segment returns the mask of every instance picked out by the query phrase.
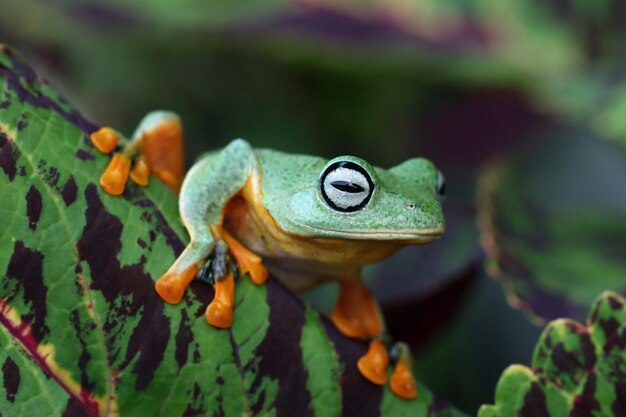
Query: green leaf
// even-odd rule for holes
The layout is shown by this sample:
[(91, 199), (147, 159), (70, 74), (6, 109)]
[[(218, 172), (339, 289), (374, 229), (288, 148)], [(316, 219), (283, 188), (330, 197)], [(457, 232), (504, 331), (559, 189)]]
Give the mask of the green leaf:
[(488, 254), (487, 265), (489, 273), (500, 280), (512, 305), (529, 312), (539, 322), (564, 317), (582, 320), (595, 295), (605, 290), (626, 291), (624, 276), (624, 260), (626, 256), (626, 194), (610, 188), (623, 183), (626, 173), (626, 157), (612, 144), (600, 141), (590, 133), (582, 129), (553, 129), (545, 132), (536, 144), (492, 166), (482, 175), (479, 199), (479, 226), (481, 230), (483, 245)]
[(485, 405), (479, 410), (478, 417), (545, 416), (550, 417), (585, 416), (623, 416), (626, 412), (626, 327), (626, 299), (614, 292), (605, 292), (594, 302), (586, 325), (567, 319), (554, 320), (546, 327), (535, 349), (532, 362), (532, 369), (522, 365), (513, 365), (504, 371), (497, 385), (495, 405)]
[(96, 152), (87, 138), (96, 128), (7, 48), (0, 45), (0, 199), (2, 203), (0, 221), (0, 348), (0, 409), (3, 417), (27, 415), (154, 416), (187, 416), (296, 415), (300, 416), (381, 415), (453, 416), (461, 414), (439, 402), (422, 385), (419, 399), (407, 402), (365, 380), (356, 369), (356, 360), (367, 351), (366, 343), (345, 338), (332, 325), (271, 278), (266, 286), (255, 286), (244, 276), (237, 283), (234, 326), (228, 330), (218, 330), (206, 324), (203, 310), (212, 298), (212, 287), (194, 281), (180, 305), (165, 305), (154, 290), (154, 279), (165, 271), (184, 247), (186, 235), (178, 218), (176, 198), (154, 179), (146, 189), (130, 184), (122, 197), (106, 195), (95, 182), (110, 159)]
[(537, 88), (536, 97), (555, 113), (565, 116), (568, 120), (586, 124), (599, 134), (601, 138), (615, 141), (626, 149), (626, 122), (623, 115), (626, 110), (626, 83), (623, 74), (623, 65), (613, 67), (603, 68), (587, 73), (564, 77), (557, 81), (545, 84), (545, 88)]

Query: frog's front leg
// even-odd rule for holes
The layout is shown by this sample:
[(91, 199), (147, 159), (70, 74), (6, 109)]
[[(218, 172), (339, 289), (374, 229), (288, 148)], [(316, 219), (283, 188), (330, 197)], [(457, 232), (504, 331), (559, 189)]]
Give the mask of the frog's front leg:
[[(378, 385), (384, 385), (387, 380), (387, 366), (389, 362), (389, 354), (383, 340), (385, 332), (383, 319), (377, 302), (369, 290), (358, 277), (340, 281), (340, 293), (331, 318), (336, 326), (345, 336), (367, 340), (371, 340), (368, 352), (357, 363), (358, 368), (362, 375), (370, 381)], [(411, 357), (410, 352), (405, 344), (395, 344), (393, 354), (396, 365), (390, 381), (390, 387), (395, 394), (403, 398), (411, 399), (417, 397), (417, 387), (411, 371)]]
[(97, 149), (104, 153), (114, 152), (118, 145), (122, 146), (121, 150), (114, 154), (108, 166), (100, 179), (100, 184), (107, 193), (114, 195), (119, 195), (123, 193), (129, 176), (133, 181), (142, 186), (147, 185), (151, 173), (176, 193), (180, 190), (184, 171), (184, 153), (182, 125), (178, 116), (172, 112), (160, 111), (154, 111), (144, 117), (130, 140), (126, 139), (116, 131), (108, 127), (104, 127), (91, 134), (91, 141)]
[[(233, 255), (242, 272), (249, 272), (252, 280), (256, 283), (263, 283), (267, 277), (267, 272), (261, 263), (260, 258), (245, 248), (221, 226), (225, 208), (229, 200), (240, 192), (252, 175), (258, 175), (258, 162), (249, 144), (242, 140), (235, 140), (218, 153), (207, 156), (194, 165), (185, 178), (181, 191), (179, 203), (181, 218), (190, 235), (190, 241), (186, 248), (166, 273), (156, 282), (156, 290), (163, 299), (170, 303), (178, 303), (182, 297), (185, 290), (214, 250), (218, 249), (215, 254), (221, 257), (221, 248), (225, 248)], [(215, 298), (206, 310), (206, 318), (209, 323), (220, 328), (228, 328), (232, 322), (232, 310), (234, 299), (234, 279), (232, 273), (224, 270), (224, 275), (215, 277)]]

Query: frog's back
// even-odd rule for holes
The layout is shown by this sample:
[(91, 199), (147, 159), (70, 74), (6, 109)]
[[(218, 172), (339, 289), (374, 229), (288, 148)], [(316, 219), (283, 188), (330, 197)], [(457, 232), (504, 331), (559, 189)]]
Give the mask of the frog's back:
[(320, 157), (297, 154), (291, 154), (268, 149), (255, 149), (259, 164), (262, 182), (263, 196), (265, 197), (272, 196), (272, 198), (263, 198), (265, 205), (271, 207), (273, 202), (283, 201), (287, 201), (288, 197), (301, 190), (302, 184), (316, 184), (320, 173), (327, 161), (326, 159)]

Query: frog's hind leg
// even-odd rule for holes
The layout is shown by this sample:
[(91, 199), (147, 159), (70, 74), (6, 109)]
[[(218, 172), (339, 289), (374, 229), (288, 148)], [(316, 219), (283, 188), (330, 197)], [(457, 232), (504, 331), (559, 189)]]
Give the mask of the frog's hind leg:
[(262, 284), (267, 280), (268, 272), (261, 262), (261, 258), (246, 248), (238, 241), (224, 228), (219, 225), (211, 225), (211, 231), (216, 240), (215, 256), (212, 267), (213, 283), (215, 290), (215, 295), (214, 299), (207, 308), (205, 315), (207, 322), (217, 328), (228, 328), (232, 325), (234, 298), (234, 275), (227, 258), (229, 252), (235, 260), (241, 274), (249, 273), (251, 280), (258, 285)]
[(130, 141), (126, 140), (119, 133), (108, 127), (104, 127), (92, 134), (91, 139), (95, 147), (104, 153), (112, 153), (120, 144), (123, 148), (114, 155), (111, 161), (100, 179), (100, 184), (107, 193), (114, 195), (119, 195), (123, 193), (129, 176), (133, 181), (142, 186), (148, 185), (150, 172), (177, 194), (182, 182), (184, 167), (184, 153), (182, 125), (178, 116), (172, 112), (160, 111), (155, 111), (150, 113), (143, 118)]
[[(255, 255), (245, 249), (222, 228), (223, 214), (228, 202), (243, 189), (252, 174), (258, 171), (258, 163), (255, 155), (249, 144), (242, 140), (235, 140), (220, 152), (204, 158), (190, 170), (182, 186), (179, 203), (181, 218), (190, 235), (190, 242), (185, 250), (165, 274), (157, 280), (156, 289), (164, 300), (173, 303), (179, 302), (185, 290), (212, 253), (214, 262), (224, 263), (229, 250), (241, 266), (243, 259), (255, 260)], [(234, 278), (225, 266), (214, 274), (212, 282), (215, 288), (215, 298), (207, 309), (206, 316), (208, 323), (221, 328), (230, 327), (234, 297)], [(253, 256), (246, 256), (246, 251)]]
[[(340, 284), (340, 293), (332, 317), (335, 326), (346, 336), (370, 341), (368, 352), (358, 360), (357, 365), (359, 370), (364, 377), (376, 385), (384, 385), (387, 381), (387, 366), (389, 362), (389, 354), (384, 342), (385, 334), (384, 323), (378, 303), (361, 280), (355, 278), (342, 280)], [(407, 346), (403, 344), (393, 353), (401, 353), (392, 355), (396, 361), (396, 370), (393, 374), (390, 385), (393, 392), (400, 397), (409, 399), (417, 397), (415, 382), (411, 373), (411, 367), (410, 353)]]
[(361, 339), (372, 340), (367, 354), (358, 360), (357, 364), (362, 375), (372, 382), (378, 385), (383, 385), (387, 379), (386, 368), (389, 360), (387, 349), (380, 339), (383, 333), (383, 321), (378, 304), (368, 289), (359, 278), (345, 279), (340, 282), (340, 291), (332, 317), (335, 326), (346, 336)]

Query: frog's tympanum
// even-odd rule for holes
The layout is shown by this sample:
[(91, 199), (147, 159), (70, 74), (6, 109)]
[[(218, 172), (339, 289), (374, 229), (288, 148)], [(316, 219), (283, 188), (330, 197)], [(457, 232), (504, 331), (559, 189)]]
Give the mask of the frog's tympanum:
[[(117, 195), (123, 193), (128, 176), (138, 184), (145, 185), (151, 172), (176, 192), (180, 191), (179, 207), (182, 220), (190, 235), (190, 242), (175, 262), (156, 282), (156, 291), (167, 303), (178, 304), (190, 282), (198, 277), (215, 285), (215, 297), (205, 310), (208, 323), (219, 328), (229, 328), (232, 322), (235, 285), (234, 273), (227, 260), (231, 255), (241, 274), (247, 273), (255, 284), (264, 284), (269, 271), (293, 291), (300, 292), (329, 281), (338, 281), (340, 292), (332, 317), (334, 324), (346, 336), (368, 340), (371, 348), (357, 363), (361, 374), (374, 384), (386, 384), (389, 358), (379, 306), (360, 278), (362, 266), (379, 261), (407, 245), (430, 243), (444, 232), (444, 222), (440, 201), (444, 188), (443, 176), (429, 160), (419, 158), (411, 159), (386, 171), (354, 156), (342, 156), (329, 160), (312, 156), (288, 154), (272, 150), (254, 149), (244, 140), (238, 138), (221, 150), (210, 153), (198, 160), (182, 181), (183, 163), (182, 130), (178, 116), (167, 112), (153, 112), (143, 120), (131, 140), (127, 141), (111, 128), (102, 128), (91, 136), (94, 146), (109, 154), (123, 141), (123, 148), (114, 155), (100, 182), (106, 192)], [(410, 354), (405, 344), (397, 344), (392, 351), (395, 368), (390, 379), (391, 389), (402, 398), (416, 398), (417, 390), (411, 371)]]

